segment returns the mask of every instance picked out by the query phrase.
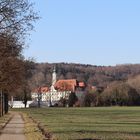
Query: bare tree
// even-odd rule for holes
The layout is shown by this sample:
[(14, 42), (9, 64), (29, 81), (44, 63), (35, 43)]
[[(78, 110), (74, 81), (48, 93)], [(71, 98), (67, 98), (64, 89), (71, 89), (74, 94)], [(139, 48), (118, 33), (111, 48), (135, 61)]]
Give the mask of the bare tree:
[(12, 93), (12, 91), (18, 88), (18, 86), (22, 85), (22, 81), (24, 78), (25, 74), (24, 67), (25, 67), (24, 63), (24, 59), (22, 55), (22, 50), (24, 47), (26, 43), (25, 42), (25, 38), (26, 36), (29, 32), (28, 31), (32, 30), (34, 26), (33, 27), (33, 22), (37, 20), (38, 18), (37, 14), (34, 12), (33, 7), (33, 3), (31, 3), (27, 0), (1, 0), (0, 3), (0, 51), (1, 49), (0, 56), (0, 89), (2, 94), (5, 89), (9, 95), (9, 92)]
[(0, 33), (7, 31), (13, 34), (19, 35), (21, 35), (17, 37), (20, 37), (26, 34), (28, 31), (33, 29), (33, 25), (32, 22), (39, 18), (38, 17), (36, 13), (34, 12), (33, 7), (33, 3), (30, 3), (29, 0), (1, 0), (0, 5)]

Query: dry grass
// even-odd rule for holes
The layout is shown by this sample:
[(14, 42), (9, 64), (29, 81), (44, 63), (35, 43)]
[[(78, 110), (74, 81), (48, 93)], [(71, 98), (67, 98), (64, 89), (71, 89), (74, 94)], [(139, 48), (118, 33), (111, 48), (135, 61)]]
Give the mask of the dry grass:
[(37, 123), (36, 123), (28, 116), (26, 115), (28, 114), (22, 113), (23, 118), (25, 122), (25, 130), (24, 131), (26, 136), (28, 140), (43, 140), (44, 138), (44, 136), (43, 136), (41, 131), (39, 129), (37, 125)]
[(9, 121), (12, 117), (12, 113), (10, 112), (4, 115), (5, 116), (0, 117), (0, 129), (4, 128), (5, 126)]

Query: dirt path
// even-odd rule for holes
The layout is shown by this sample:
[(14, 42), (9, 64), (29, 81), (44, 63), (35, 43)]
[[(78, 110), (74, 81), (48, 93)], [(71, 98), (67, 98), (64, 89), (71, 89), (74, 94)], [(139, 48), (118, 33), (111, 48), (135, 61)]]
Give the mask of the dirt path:
[(16, 113), (15, 113), (12, 118), (3, 130), (0, 131), (1, 135), (0, 136), (0, 140), (27, 140), (24, 134), (24, 122), (20, 114)]

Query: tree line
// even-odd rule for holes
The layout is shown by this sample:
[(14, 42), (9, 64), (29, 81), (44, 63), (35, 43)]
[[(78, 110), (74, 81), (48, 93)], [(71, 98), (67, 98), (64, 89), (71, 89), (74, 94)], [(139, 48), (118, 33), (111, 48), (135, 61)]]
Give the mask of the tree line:
[(55, 64), (57, 72), (57, 80), (62, 79), (77, 79), (78, 81), (82, 81), (89, 85), (101, 87), (106, 87), (111, 83), (115, 81), (125, 81), (132, 77), (133, 77), (140, 74), (140, 64), (131, 64), (112, 66), (100, 66), (88, 65), (69, 63), (52, 63), (54, 64), (49, 63), (35, 63), (35, 66), (33, 72), (32, 70), (33, 75), (31, 79), (30, 80), (31, 85), (32, 83), (32, 88), (36, 87), (36, 85), (43, 86), (50, 86), (51, 84), (51, 82), (53, 67)]
[[(1, 0), (0, 3), (0, 55), (0, 115), (4, 114), (3, 113), (3, 107), (7, 107), (4, 110), (6, 114), (8, 110), (8, 100), (12, 95), (17, 94), (19, 90), (23, 91), (24, 96), (26, 97), (26, 94), (29, 88), (28, 83), (29, 76), (30, 71), (32, 68), (32, 61), (30, 60), (25, 60), (23, 55), (22, 54), (23, 50), (26, 46), (25, 39), (29, 33), (33, 28), (33, 22), (37, 20), (38, 18), (37, 14), (34, 12), (33, 3), (32, 3), (27, 0)], [(6, 101), (4, 100), (2, 99), (6, 99)]]
[(140, 84), (139, 79), (140, 81), (140, 75), (137, 76), (132, 78), (130, 78), (126, 81), (122, 81), (116, 82), (116, 81), (109, 84), (104, 90), (100, 92), (97, 90), (91, 90), (85, 94), (85, 95), (83, 103), (84, 106), (139, 106), (140, 104), (140, 89), (139, 91)]

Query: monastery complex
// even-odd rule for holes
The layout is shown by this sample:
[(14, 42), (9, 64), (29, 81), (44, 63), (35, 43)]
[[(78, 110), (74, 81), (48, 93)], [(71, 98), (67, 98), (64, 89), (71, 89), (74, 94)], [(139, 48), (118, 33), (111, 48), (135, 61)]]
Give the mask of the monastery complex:
[(75, 93), (78, 98), (82, 98), (82, 96), (84, 96), (86, 85), (84, 82), (80, 82), (75, 79), (65, 79), (57, 80), (57, 75), (55, 67), (53, 70), (52, 77), (52, 82), (51, 87), (46, 86), (44, 87), (40, 87), (38, 88), (33, 91), (32, 91), (31, 95), (32, 99), (34, 102), (39, 100), (43, 103), (47, 104), (49, 106), (57, 104), (60, 100), (61, 99), (66, 99), (66, 101), (69, 97), (69, 96), (72, 92)]

